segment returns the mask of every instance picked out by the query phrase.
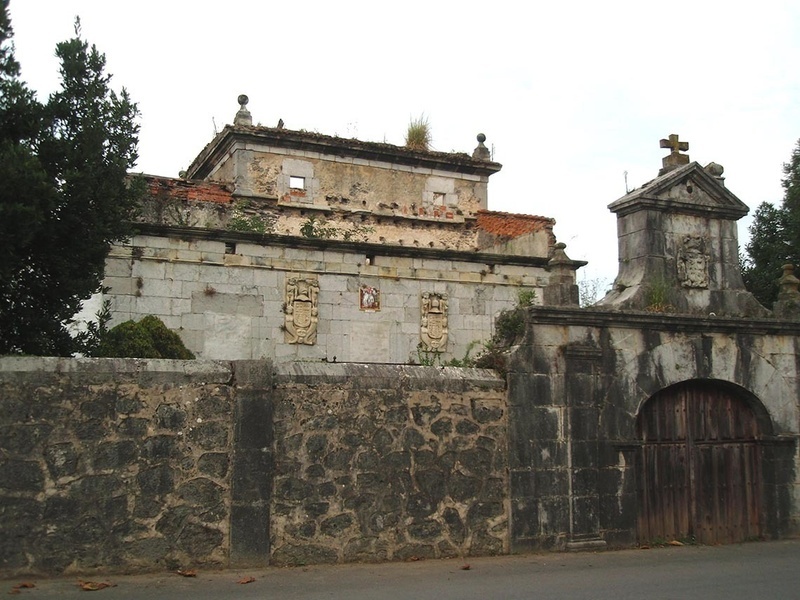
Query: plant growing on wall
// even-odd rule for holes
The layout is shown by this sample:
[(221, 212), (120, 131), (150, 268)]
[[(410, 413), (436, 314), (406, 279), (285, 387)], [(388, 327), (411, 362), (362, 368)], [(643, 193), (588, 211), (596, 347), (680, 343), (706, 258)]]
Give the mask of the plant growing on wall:
[(235, 203), (231, 212), (227, 227), (229, 231), (247, 232), (264, 234), (274, 232), (274, 228), (277, 218), (271, 215), (265, 216), (255, 211), (249, 202), (245, 200), (241, 200)]
[(300, 234), (304, 237), (314, 239), (341, 239), (345, 241), (368, 241), (370, 234), (374, 232), (374, 228), (356, 224), (350, 224), (350, 228), (342, 228), (329, 224), (329, 222), (323, 218), (319, 219), (312, 215), (300, 226)]
[(411, 120), (406, 131), (405, 142), (405, 146), (410, 149), (415, 150), (428, 151), (432, 142), (431, 129), (427, 118), (424, 114), (416, 118)]

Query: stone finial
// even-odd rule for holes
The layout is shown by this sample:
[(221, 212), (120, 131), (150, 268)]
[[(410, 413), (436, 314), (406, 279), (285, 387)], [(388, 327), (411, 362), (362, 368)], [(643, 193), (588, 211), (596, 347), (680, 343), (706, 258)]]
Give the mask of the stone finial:
[(565, 252), (566, 244), (559, 242), (554, 245), (552, 255), (548, 263), (548, 268), (550, 275), (548, 283), (544, 289), (543, 303), (547, 305), (566, 306), (579, 306), (579, 290), (576, 282), (575, 265)]
[(780, 318), (797, 319), (800, 314), (800, 281), (793, 273), (794, 269), (794, 265), (786, 263), (783, 267), (783, 273), (779, 280), (779, 291), (777, 300), (772, 307), (775, 315)]
[(689, 164), (689, 156), (686, 154), (680, 154), (681, 151), (688, 151), (689, 147), (689, 142), (680, 142), (678, 134), (670, 134), (668, 138), (660, 140), (660, 147), (670, 149), (670, 154), (662, 159), (662, 167), (659, 172), (659, 176), (663, 175), (668, 172), (683, 165)]
[(238, 96), (237, 100), (240, 104), (240, 108), (236, 114), (234, 121), (234, 126), (252, 126), (252, 118), (251, 114), (246, 107), (249, 101), (249, 97), (243, 94)]
[(718, 181), (723, 186), (725, 178), (723, 176), (724, 171), (724, 167), (714, 162), (712, 162), (704, 167), (704, 170)]
[(486, 137), (483, 133), (479, 133), (477, 136), (478, 145), (473, 152), (472, 158), (478, 160), (484, 160), (488, 161), (491, 160), (491, 154), (488, 148), (484, 144)]
[(800, 301), (800, 290), (797, 289), (800, 287), (800, 280), (793, 274), (794, 268), (794, 264), (786, 264), (782, 266), (783, 273), (778, 282), (780, 288), (778, 296), (778, 301)]

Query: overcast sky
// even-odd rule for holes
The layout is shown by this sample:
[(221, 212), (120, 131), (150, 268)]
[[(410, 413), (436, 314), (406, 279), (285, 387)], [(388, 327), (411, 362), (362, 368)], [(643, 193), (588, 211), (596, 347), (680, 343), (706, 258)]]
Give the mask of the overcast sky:
[[(665, 154), (658, 141), (674, 132), (690, 143), (689, 156), (704, 165), (712, 161), (724, 165), (727, 187), (753, 210), (762, 201), (780, 202), (782, 169), (800, 136), (800, 2), (765, 0), (758, 2), (665, 0), (542, 2), (491, 1), (319, 2), (139, 0), (12, 0), (10, 10), (23, 78), (44, 100), (59, 85), (55, 44), (73, 35), (74, 16), (81, 17), (83, 37), (105, 53), (114, 89), (126, 87), (142, 111), (138, 171), (175, 177), (237, 112), (236, 96), (247, 93), (254, 122), (273, 127), (281, 117), (288, 128), (401, 145), (408, 120), (424, 113), (431, 125), (435, 150), (472, 152), (481, 131), (504, 169), (489, 180), (489, 209), (555, 217), (557, 239), (566, 243), (569, 257), (589, 261), (583, 277), (612, 281), (617, 271), (616, 221), (606, 207), (627, 191), (639, 186), (655, 177)], [(740, 244), (750, 217), (740, 227)]]

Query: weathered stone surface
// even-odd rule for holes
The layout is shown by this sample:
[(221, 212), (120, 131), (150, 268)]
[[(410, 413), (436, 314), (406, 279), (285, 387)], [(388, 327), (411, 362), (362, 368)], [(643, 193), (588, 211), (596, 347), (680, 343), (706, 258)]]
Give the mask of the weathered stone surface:
[(348, 529), (353, 522), (353, 517), (349, 514), (340, 514), (321, 521), (320, 529), (323, 534), (331, 536), (338, 536), (347, 529)]
[(299, 545), (291, 544), (287, 544), (276, 549), (272, 555), (272, 560), (275, 565), (282, 566), (289, 565), (296, 566), (308, 564), (326, 564), (338, 562), (338, 554), (332, 549), (324, 546), (313, 544), (305, 544)]
[[(319, 385), (319, 375), (304, 375), (313, 386), (287, 379), (265, 390), (225, 385), (229, 378), (210, 385), (183, 375), (150, 375), (139, 381), (117, 364), (106, 373), (91, 373), (91, 387), (78, 380), (66, 385), (61, 374), (29, 383), (0, 381), (6, 395), (13, 389), (12, 400), (4, 405), (4, 451), (10, 455), (0, 465), (0, 525), (6, 537), (0, 540), (0, 566), (13, 572), (37, 571), (57, 573), (67, 569), (121, 568), (128, 569), (174, 568), (187, 564), (290, 564), (444, 556), (466, 552), (469, 541), (461, 518), (477, 500), (491, 501), (504, 478), (503, 467), (496, 471), (491, 456), (505, 445), (505, 421), (481, 424), (471, 417), (472, 393), (502, 399), (501, 389), (473, 391), (460, 380), (451, 393), (442, 380), (427, 390), (421, 378), (408, 390), (397, 388), (392, 368), (376, 367), (377, 378), (365, 368), (358, 379), (342, 378), (335, 386)], [(470, 526), (491, 533), (501, 515), (483, 521), (475, 512)], [(494, 490), (492, 494), (462, 493), (457, 501), (449, 487)], [(457, 434), (453, 423), (472, 420), (474, 427), (465, 427)]]
[(184, 482), (178, 487), (177, 492), (178, 496), (184, 501), (190, 505), (195, 506), (210, 507), (220, 504), (223, 500), (223, 488), (218, 484), (206, 478), (198, 478)]
[(228, 473), (229, 465), (229, 457), (228, 453), (220, 452), (206, 452), (199, 457), (197, 467), (200, 473), (220, 479), (225, 478)]
[(176, 545), (185, 552), (201, 560), (207, 557), (218, 547), (223, 543), (224, 537), (221, 531), (210, 527), (195, 523), (187, 523), (181, 530), (177, 536), (176, 541)]
[(171, 430), (178, 431), (182, 429), (186, 424), (188, 419), (186, 412), (177, 405), (169, 404), (162, 404), (155, 410), (155, 420), (158, 427)]
[(0, 489), (15, 492), (37, 492), (42, 491), (44, 483), (44, 474), (38, 462), (14, 459), (0, 462)]
[(45, 448), (45, 458), (49, 471), (54, 478), (58, 478), (72, 475), (76, 472), (78, 464), (78, 454), (73, 444), (65, 441), (64, 443), (54, 444)]
[(98, 470), (104, 470), (109, 469), (113, 470), (125, 468), (135, 462), (138, 457), (138, 449), (136, 443), (130, 440), (121, 440), (123, 441), (106, 442), (99, 444), (94, 454), (94, 468)]

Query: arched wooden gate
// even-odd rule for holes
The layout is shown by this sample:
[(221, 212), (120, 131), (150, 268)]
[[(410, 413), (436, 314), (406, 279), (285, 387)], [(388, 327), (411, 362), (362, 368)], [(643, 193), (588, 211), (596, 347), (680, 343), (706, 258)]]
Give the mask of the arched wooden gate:
[(673, 385), (652, 396), (644, 405), (637, 418), (637, 436), (641, 444), (636, 456), (637, 489), (639, 502), (638, 533), (640, 541), (693, 539), (701, 543), (731, 543), (760, 537), (763, 533), (762, 512), (763, 502), (761, 432), (757, 417), (748, 402), (717, 382), (695, 380)]

